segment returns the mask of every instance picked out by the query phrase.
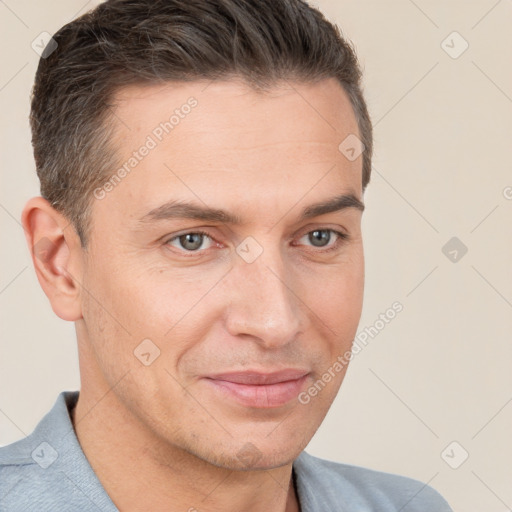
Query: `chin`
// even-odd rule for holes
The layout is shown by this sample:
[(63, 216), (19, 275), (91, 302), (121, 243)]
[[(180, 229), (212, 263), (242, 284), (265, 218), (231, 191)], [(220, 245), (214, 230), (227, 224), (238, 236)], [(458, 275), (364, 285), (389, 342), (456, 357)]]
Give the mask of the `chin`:
[(268, 438), (264, 441), (256, 439), (233, 443), (221, 453), (210, 453), (200, 458), (213, 465), (222, 468), (237, 471), (268, 470), (284, 466), (292, 463), (300, 454), (307, 444), (307, 442), (296, 443), (285, 446), (281, 439), (276, 439), (273, 444)]

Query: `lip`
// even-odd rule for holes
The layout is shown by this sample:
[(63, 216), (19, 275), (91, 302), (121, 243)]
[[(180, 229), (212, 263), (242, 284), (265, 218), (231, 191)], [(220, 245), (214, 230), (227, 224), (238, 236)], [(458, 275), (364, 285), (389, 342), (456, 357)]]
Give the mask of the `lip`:
[(224, 373), (206, 376), (204, 380), (217, 392), (247, 407), (260, 408), (274, 408), (282, 406), (298, 396), (309, 376), (309, 371), (301, 369), (286, 369), (273, 372), (247, 371)]

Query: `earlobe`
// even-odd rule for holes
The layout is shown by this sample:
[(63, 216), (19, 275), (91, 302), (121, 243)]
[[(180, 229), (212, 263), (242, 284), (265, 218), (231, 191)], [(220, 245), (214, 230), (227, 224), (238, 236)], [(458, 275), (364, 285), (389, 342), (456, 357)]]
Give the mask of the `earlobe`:
[(22, 217), (22, 223), (36, 273), (40, 285), (50, 301), (53, 310), (60, 318), (70, 321), (82, 319), (81, 306), (82, 258), (82, 250), (79, 238), (73, 227), (65, 217), (52, 207), (48, 201), (41, 197), (34, 197), (28, 201), (23, 210)]

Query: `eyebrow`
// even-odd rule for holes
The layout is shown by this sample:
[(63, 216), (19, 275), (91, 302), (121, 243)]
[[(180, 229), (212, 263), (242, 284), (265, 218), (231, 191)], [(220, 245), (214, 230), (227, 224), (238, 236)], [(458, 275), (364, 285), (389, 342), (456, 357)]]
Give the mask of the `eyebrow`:
[[(210, 222), (216, 222), (235, 225), (243, 224), (242, 218), (236, 214), (220, 209), (212, 208), (178, 200), (172, 200), (152, 210), (138, 220), (143, 223), (176, 218), (200, 220)], [(299, 221), (310, 219), (318, 216), (351, 208), (364, 211), (365, 205), (354, 194), (343, 194), (305, 207), (300, 214)]]

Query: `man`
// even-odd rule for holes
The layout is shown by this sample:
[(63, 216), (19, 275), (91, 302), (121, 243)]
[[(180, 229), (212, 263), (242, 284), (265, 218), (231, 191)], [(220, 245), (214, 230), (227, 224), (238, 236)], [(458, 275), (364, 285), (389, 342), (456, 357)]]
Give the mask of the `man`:
[(348, 365), (339, 355), (348, 353), (361, 315), (364, 269), (361, 223), (364, 190), (371, 175), (372, 129), (360, 87), (360, 72), (352, 48), (320, 13), (300, 0), (111, 0), (59, 30), (40, 61), (34, 89), (31, 118), (35, 158), (43, 196), (29, 200), (21, 217), (39, 281), (57, 316), (76, 325), (81, 377), (81, 392), (64, 392), (30, 437), (0, 449), (0, 510), (207, 511), (405, 511), (444, 512), (450, 508), (434, 490), (415, 480), (316, 459), (303, 451), (324, 418), (339, 389)]

